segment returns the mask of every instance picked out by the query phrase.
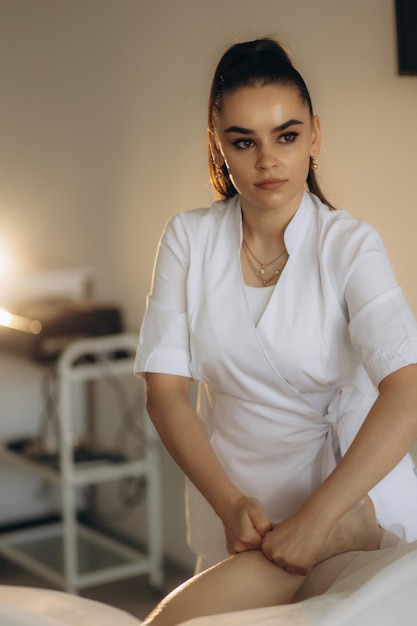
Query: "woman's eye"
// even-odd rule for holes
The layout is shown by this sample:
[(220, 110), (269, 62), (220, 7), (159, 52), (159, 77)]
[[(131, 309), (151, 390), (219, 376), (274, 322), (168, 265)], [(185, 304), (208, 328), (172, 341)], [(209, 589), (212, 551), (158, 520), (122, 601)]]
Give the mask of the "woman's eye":
[(233, 145), (239, 149), (244, 150), (249, 148), (253, 146), (254, 145), (253, 140), (245, 138), (244, 139), (240, 139), (233, 142)]
[(286, 134), (280, 136), (279, 138), (279, 142), (284, 143), (290, 143), (294, 142), (297, 137), (299, 134), (299, 133), (292, 131), (294, 132), (284, 133)]

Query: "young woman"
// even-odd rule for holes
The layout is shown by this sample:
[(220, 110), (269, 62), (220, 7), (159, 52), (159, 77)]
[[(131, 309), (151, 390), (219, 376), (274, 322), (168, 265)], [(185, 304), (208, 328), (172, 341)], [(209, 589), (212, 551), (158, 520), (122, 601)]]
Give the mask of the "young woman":
[[(160, 244), (151, 293), (141, 331), (136, 371), (146, 379), (148, 410), (165, 446), (189, 479), (187, 499), (190, 545), (198, 557), (198, 572), (233, 554), (258, 548), (272, 562), (292, 574), (305, 575), (324, 557), (327, 541), (345, 515), (368, 493), (381, 528), (401, 524), (408, 540), (417, 540), (417, 478), (408, 451), (417, 437), (417, 325), (397, 283), (383, 245), (373, 228), (330, 206), (321, 193), (315, 177), (320, 146), (320, 121), (314, 112), (305, 82), (280, 44), (267, 38), (232, 46), (224, 55), (216, 70), (210, 95), (208, 131), (211, 179), (221, 198), (207, 210), (191, 210), (170, 219)], [(200, 381), (197, 410), (189, 400), (191, 380)]]

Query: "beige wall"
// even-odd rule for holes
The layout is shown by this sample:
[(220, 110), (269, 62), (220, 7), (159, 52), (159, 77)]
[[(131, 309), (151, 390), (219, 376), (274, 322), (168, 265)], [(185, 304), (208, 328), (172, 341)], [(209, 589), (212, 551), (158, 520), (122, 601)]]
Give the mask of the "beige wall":
[[(417, 290), (414, 283), (417, 253), (414, 241), (417, 220), (415, 182), (417, 159), (417, 77), (397, 76), (394, 7), (392, 0), (168, 0), (0, 0), (0, 235), (14, 251), (22, 269), (89, 265), (96, 271), (96, 293), (100, 298), (114, 300), (122, 305), (129, 328), (138, 330), (149, 285), (155, 249), (164, 223), (172, 213), (211, 202), (205, 166), (205, 110), (210, 78), (219, 55), (234, 40), (270, 34), (280, 37), (300, 65), (311, 90), (317, 112), (321, 115), (324, 138), (319, 171), (328, 195), (338, 205), (373, 223), (382, 234), (413, 310), (417, 314)], [(167, 540), (171, 554), (180, 558), (184, 548), (176, 537), (183, 534), (181, 490), (182, 482), (166, 459), (168, 507)]]

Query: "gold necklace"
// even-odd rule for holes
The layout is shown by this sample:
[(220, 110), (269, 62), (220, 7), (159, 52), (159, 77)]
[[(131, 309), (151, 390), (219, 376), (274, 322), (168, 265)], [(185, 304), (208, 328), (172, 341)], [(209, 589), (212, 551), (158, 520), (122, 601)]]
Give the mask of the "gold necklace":
[[(262, 263), (254, 254), (250, 249), (245, 239), (243, 239), (244, 249), (245, 252), (250, 265), (254, 271), (256, 275), (263, 282), (263, 286), (267, 286), (271, 282), (278, 279), (279, 276), (283, 269), (288, 258), (288, 253), (286, 249), (271, 261), (267, 263)], [(266, 268), (271, 265), (278, 261), (278, 260), (285, 255), (286, 255), (282, 262), (276, 270), (268, 277), (266, 277)], [(256, 261), (260, 267), (258, 268), (254, 266), (252, 259)]]

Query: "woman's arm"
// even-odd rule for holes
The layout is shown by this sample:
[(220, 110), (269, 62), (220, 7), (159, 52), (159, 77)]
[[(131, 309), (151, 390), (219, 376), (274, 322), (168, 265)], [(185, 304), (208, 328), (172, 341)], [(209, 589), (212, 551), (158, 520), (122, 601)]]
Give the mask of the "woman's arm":
[(206, 499), (221, 519), (225, 528), (227, 550), (231, 554), (253, 548), (259, 548), (263, 537), (271, 527), (271, 523), (258, 501), (243, 494), (232, 484), (211, 447), (203, 426), (190, 401), (190, 379), (174, 375), (147, 373), (146, 377), (147, 399), (147, 410), (165, 446), (175, 461)]
[(400, 369), (386, 377), (379, 386), (379, 395), (355, 439), (346, 454), (335, 469), (295, 515), (276, 527), (266, 536), (262, 548), (266, 556), (276, 563), (298, 573), (307, 573), (319, 559), (328, 533), (340, 517), (350, 509), (371, 489), (392, 470), (410, 449), (417, 438), (417, 363)]

